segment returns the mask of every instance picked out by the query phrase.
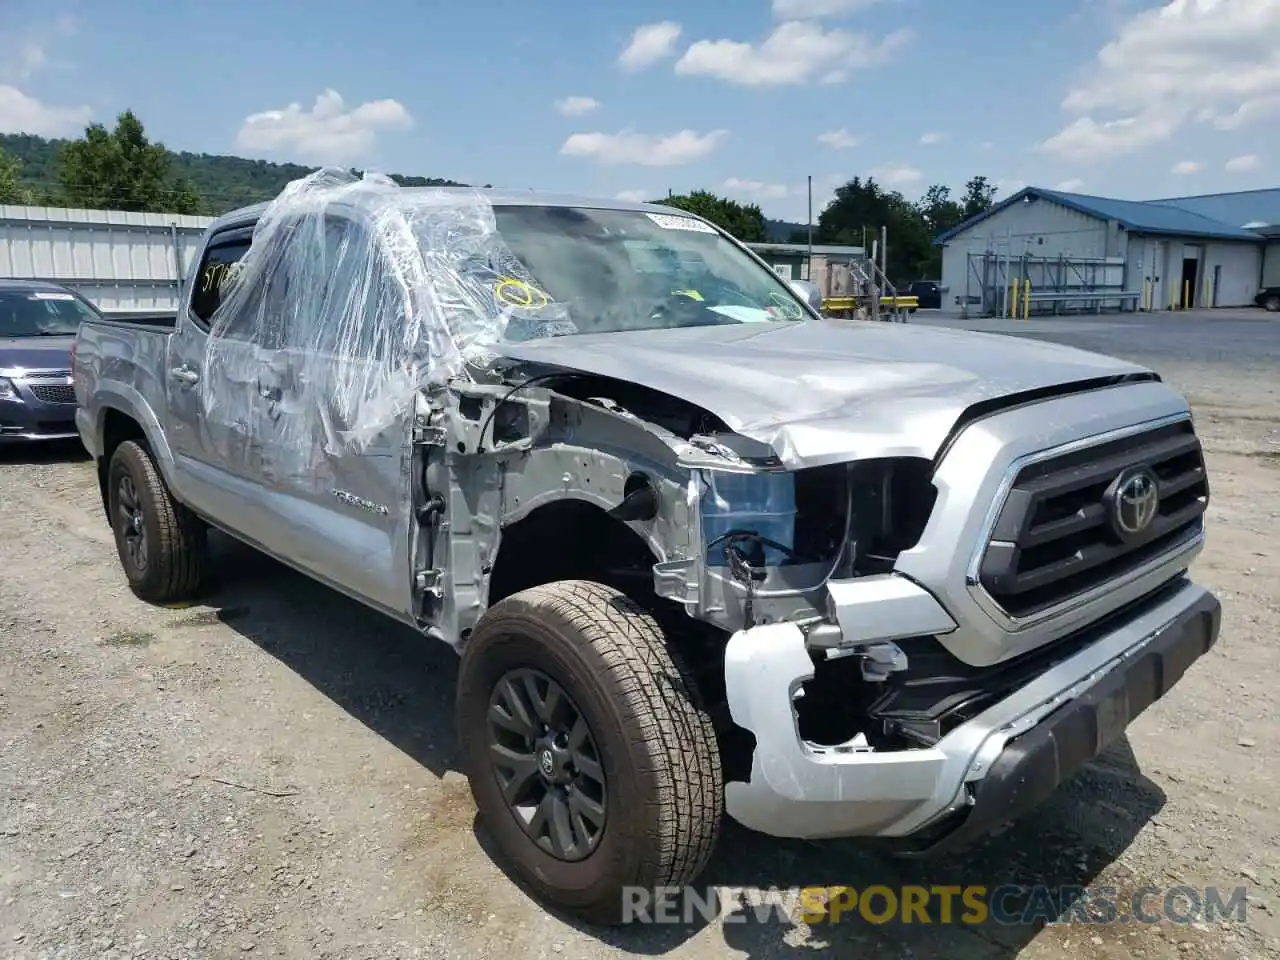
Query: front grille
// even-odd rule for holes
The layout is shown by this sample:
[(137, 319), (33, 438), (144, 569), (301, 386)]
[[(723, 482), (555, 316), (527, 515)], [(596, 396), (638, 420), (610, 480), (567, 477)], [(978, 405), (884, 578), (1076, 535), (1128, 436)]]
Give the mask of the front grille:
[[(1176, 546), (1199, 528), (1210, 497), (1201, 444), (1187, 420), (1031, 464), (1019, 471), (998, 516), (981, 563), (979, 581), (990, 597), (1011, 617), (1029, 617), (1137, 569)], [(1116, 519), (1115, 496), (1118, 482), (1133, 476), (1142, 467), (1154, 474), (1158, 503), (1147, 527), (1136, 534)], [(1122, 519), (1133, 528), (1131, 513)]]
[(76, 402), (74, 386), (67, 384), (30, 383), (29, 388), (34, 396), (41, 402), (59, 404), (70, 404)]

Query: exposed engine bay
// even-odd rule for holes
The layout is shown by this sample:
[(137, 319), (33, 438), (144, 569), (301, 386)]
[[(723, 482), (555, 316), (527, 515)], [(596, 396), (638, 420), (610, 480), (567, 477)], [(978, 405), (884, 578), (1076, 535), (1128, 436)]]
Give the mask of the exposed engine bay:
[[(608, 581), (653, 611), (669, 634), (684, 645), (704, 691), (713, 699), (723, 696), (723, 646), (734, 631), (766, 623), (795, 622), (819, 632), (832, 621), (827, 581), (890, 574), (900, 553), (917, 543), (936, 500), (931, 461), (920, 457), (886, 457), (786, 470), (766, 445), (734, 434), (720, 418), (696, 405), (640, 385), (601, 376), (552, 371), (528, 373), (461, 389), (448, 426), (450, 455), (474, 461), (467, 498), (473, 511), (486, 498), (500, 497), (501, 537), (481, 537), (475, 613), (543, 575), (549, 560), (546, 537), (564, 537), (581, 544), (575, 556), (556, 568), (556, 577), (581, 576)], [(861, 651), (812, 651), (815, 676), (796, 692), (796, 719), (803, 739), (816, 744), (864, 743), (868, 749), (906, 749), (934, 742), (980, 692), (971, 689), (981, 678), (937, 661), (948, 656), (931, 637), (920, 637), (891, 664), (869, 664)], [(557, 486), (556, 496), (592, 501), (648, 544), (606, 531), (599, 513), (536, 507), (539, 490)], [(520, 549), (538, 550), (533, 569), (514, 570), (508, 556)], [(540, 515), (554, 514), (555, 524), (539, 527)], [(722, 710), (723, 724), (731, 741), (736, 734)], [(459, 610), (461, 631), (473, 615)]]

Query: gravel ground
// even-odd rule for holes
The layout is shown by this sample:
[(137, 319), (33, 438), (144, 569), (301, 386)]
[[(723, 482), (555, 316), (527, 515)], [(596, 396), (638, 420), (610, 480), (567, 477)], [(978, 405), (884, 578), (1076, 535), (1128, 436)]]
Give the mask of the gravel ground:
[(0, 454), (0, 956), (77, 958), (286, 956), (302, 958), (667, 956), (685, 958), (807, 956), (985, 958), (1280, 956), (1280, 726), (1277, 722), (1280, 608), (1280, 324), (1261, 314), (1220, 311), (1211, 316), (970, 323), (920, 313), (915, 321), (1042, 337), (1150, 362), (1190, 396), (1209, 454), (1213, 488), (1210, 540), (1195, 573), (1225, 600), (1223, 640), (1170, 694), (1139, 718), (1124, 741), (1005, 835), (963, 856), (925, 864), (894, 861), (856, 841), (818, 845), (776, 841), (729, 826), (706, 879), (729, 888), (783, 888), (818, 884), (1041, 883), (1132, 891), (1144, 885), (1248, 888), (1247, 921), (1110, 925), (872, 925), (857, 919), (815, 929), (776, 919), (602, 931), (574, 925), (539, 908), (493, 864), (457, 765), (451, 690), (456, 668), (452, 654), (235, 544), (219, 542), (221, 581), (204, 605), (158, 610), (135, 601), (124, 586), (88, 463), (71, 449)]

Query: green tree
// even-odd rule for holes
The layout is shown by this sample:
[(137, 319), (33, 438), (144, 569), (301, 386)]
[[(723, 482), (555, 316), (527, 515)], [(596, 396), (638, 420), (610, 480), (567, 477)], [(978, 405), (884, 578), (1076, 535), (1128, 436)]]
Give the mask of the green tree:
[(59, 152), (57, 174), (64, 202), (75, 207), (147, 212), (200, 213), (202, 206), (201, 199), (185, 178), (171, 176), (171, 156), (163, 144), (149, 142), (140, 119), (131, 111), (119, 114), (114, 131), (99, 123), (89, 125), (81, 139), (64, 143)]
[(919, 209), (898, 192), (885, 190), (872, 178), (855, 177), (836, 190), (835, 197), (820, 214), (817, 226), (817, 239), (820, 243), (865, 246), (869, 254), (872, 242), (879, 239), (882, 227), (887, 229), (887, 273), (891, 281), (905, 283), (927, 273), (936, 254), (931, 242), (932, 238)]
[(935, 184), (928, 189), (917, 206), (928, 230), (935, 236), (940, 233), (957, 225), (965, 218), (964, 208), (961, 204), (951, 199), (951, 190), (947, 186)]
[(759, 206), (752, 204), (742, 204), (729, 199), (717, 196), (707, 191), (698, 190), (685, 195), (670, 196), (655, 202), (696, 214), (714, 223), (742, 242), (764, 242), (767, 237), (766, 220)]
[(18, 159), (9, 157), (4, 151), (0, 149), (0, 203), (17, 204), (31, 203), (30, 191), (22, 186), (20, 179), (22, 173), (23, 165)]
[(994, 205), (997, 188), (988, 182), (988, 177), (980, 175), (972, 177), (966, 184), (964, 196), (961, 202), (965, 219), (984, 212)]
[(855, 177), (837, 189), (834, 198), (819, 215), (816, 240), (821, 243), (865, 246), (870, 254), (871, 242), (879, 239), (882, 226), (887, 232), (887, 275), (899, 287), (914, 280), (937, 278), (941, 269), (941, 250), (932, 242), (941, 231), (957, 225), (969, 216), (989, 208), (994, 200), (995, 190), (983, 175), (969, 179), (963, 201), (953, 201), (950, 187), (943, 185), (931, 186), (919, 201), (913, 203), (896, 191), (887, 191), (873, 179)]

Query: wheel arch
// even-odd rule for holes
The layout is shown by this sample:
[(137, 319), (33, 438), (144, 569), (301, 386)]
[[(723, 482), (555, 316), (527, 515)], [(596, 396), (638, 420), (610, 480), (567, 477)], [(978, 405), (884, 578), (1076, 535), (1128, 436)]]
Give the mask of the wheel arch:
[(96, 464), (100, 496), (105, 514), (110, 518), (107, 484), (108, 474), (112, 457), (120, 445), (131, 440), (139, 442), (150, 449), (146, 431), (136, 418), (115, 406), (106, 406), (99, 411), (97, 430), (100, 454)]
[(649, 609), (656, 599), (653, 589), (652, 567), (660, 559), (644, 536), (627, 523), (610, 516), (601, 506), (585, 498), (568, 496), (543, 504), (503, 527), (488, 582), (487, 607), (519, 591), (559, 580), (590, 580), (614, 587)]

